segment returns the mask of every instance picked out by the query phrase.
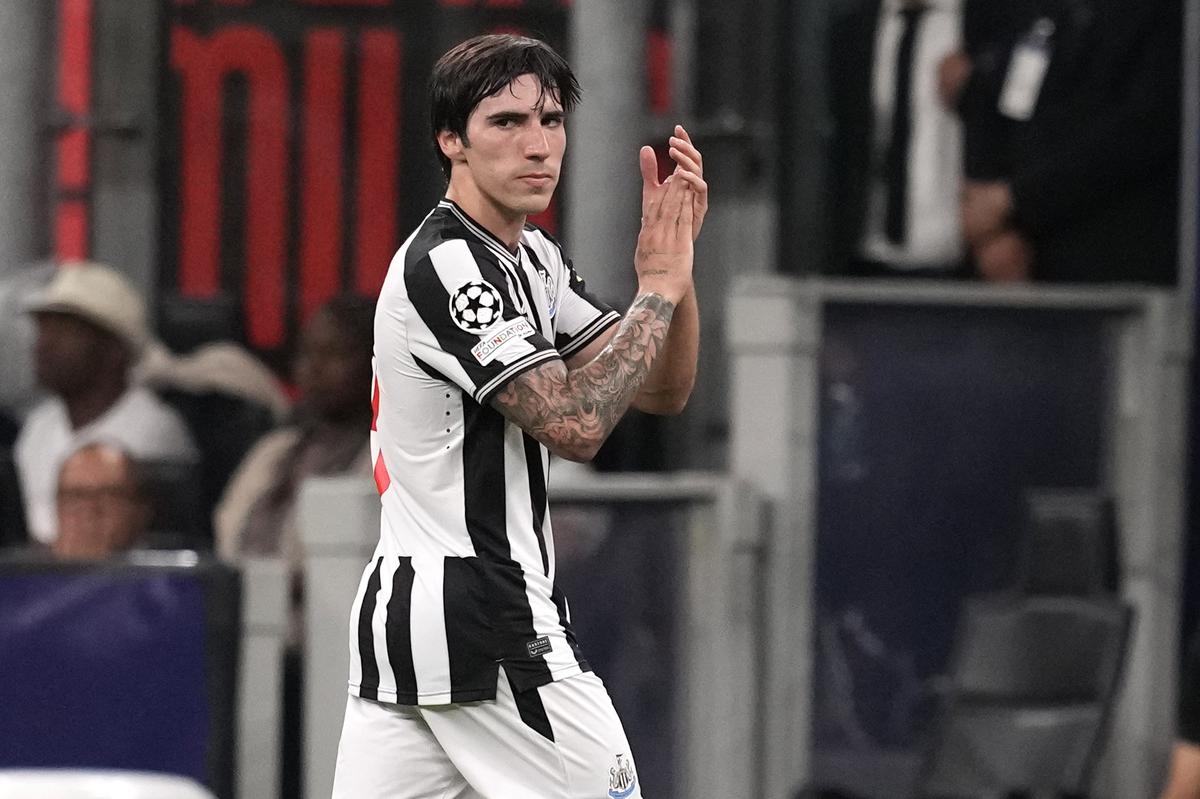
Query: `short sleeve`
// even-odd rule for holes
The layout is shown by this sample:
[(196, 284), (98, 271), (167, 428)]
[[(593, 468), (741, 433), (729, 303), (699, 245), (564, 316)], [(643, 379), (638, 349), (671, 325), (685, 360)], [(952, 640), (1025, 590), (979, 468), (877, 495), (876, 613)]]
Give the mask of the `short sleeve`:
[(564, 268), (566, 277), (558, 305), (555, 345), (563, 358), (567, 358), (585, 348), (601, 334), (620, 320), (620, 315), (608, 305), (587, 291), (585, 283), (569, 261), (565, 261)]
[(558, 351), (535, 328), (519, 308), (514, 274), (498, 262), (497, 257), (485, 247), (455, 238), (439, 245), (423, 257), (405, 265), (404, 280), (409, 303), (405, 322), (410, 353), (422, 369), (451, 381), (485, 405), (507, 382), (535, 365), (560, 358)]

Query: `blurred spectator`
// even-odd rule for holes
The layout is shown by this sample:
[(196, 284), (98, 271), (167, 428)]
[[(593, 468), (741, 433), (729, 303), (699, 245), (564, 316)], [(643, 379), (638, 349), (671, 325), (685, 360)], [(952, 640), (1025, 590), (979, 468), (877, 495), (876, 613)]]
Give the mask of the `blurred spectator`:
[(369, 485), (372, 473), (369, 440), (372, 418), (371, 396), (374, 302), (361, 297), (346, 294), (328, 302), (313, 315), (302, 333), (294, 377), (301, 396), (291, 423), (261, 438), (234, 473), (213, 515), (218, 554), (233, 562), (245, 556), (278, 555), (287, 562), (291, 573), (291, 621), (283, 677), (283, 719), (281, 796), (301, 796), (303, 673), (303, 554), (295, 517), (295, 503), (299, 486), (306, 477), (357, 473)]
[(214, 514), (218, 553), (233, 561), (244, 555), (283, 555), (298, 577), (303, 559), (293, 514), (297, 489), (306, 476), (360, 473), (366, 481), (371, 475), (369, 443), (372, 410), (370, 393), (374, 303), (361, 297), (343, 296), (330, 301), (313, 316), (303, 332), (294, 374), (301, 395), (293, 422), (261, 438), (235, 472)]
[(963, 200), (963, 227), (981, 272), (989, 280), (1104, 281), (1172, 282), (1176, 273), (1182, 10), (1180, 0), (1148, 0), (1134, 4), (1117, 0), (1019, 0), (992, 8), (996, 28), (990, 44), (1005, 56), (977, 60), (963, 107), (968, 139), (968, 181)]
[[(35, 383), (32, 356), (35, 328), (33, 321), (24, 311), (31, 297), (43, 290), (56, 271), (52, 263), (38, 263), (0, 269), (0, 341), (5, 345), (0, 348), (0, 373), (5, 377), (0, 383), (0, 413), (14, 420), (19, 420), (38, 399)], [(15, 432), (6, 440), (0, 437), (0, 444), (11, 446)]]
[(15, 445), (15, 460), (24, 498), (27, 524), (33, 540), (51, 545), (57, 530), (54, 501), (55, 483), (64, 457), (86, 443), (102, 439), (122, 446), (133, 458), (149, 460), (189, 460), (196, 452), (182, 419), (146, 388), (132, 385), (129, 374), (148, 337), (143, 300), (121, 275), (109, 267), (93, 263), (63, 264), (48, 287), (29, 306), (36, 320), (35, 371), (39, 384), (53, 394), (35, 407), (26, 418)]
[(176, 355), (157, 341), (149, 347), (138, 367), (139, 379), (182, 416), (199, 450), (200, 460), (192, 488), (196, 516), (193, 529), (206, 547), (211, 547), (214, 535), (212, 524), (213, 512), (233, 474), (256, 442), (280, 423), (290, 410), (291, 403), (276, 377), (266, 365), (243, 346), (232, 341), (209, 341), (198, 346), (185, 355)]
[[(947, 57), (939, 67), (941, 80), (954, 82), (959, 90), (955, 102), (964, 122), (964, 171), (967, 178), (974, 180), (993, 180), (1003, 178), (1004, 168), (998, 155), (1003, 152), (1009, 132), (1002, 118), (994, 112), (996, 99), (990, 88), (1002, 84), (1013, 44), (1026, 31), (1034, 19), (1033, 4), (1040, 0), (1007, 0), (1003, 4), (991, 0), (963, 0), (963, 48)], [(972, 124), (987, 120), (987, 125)]]
[(137, 380), (162, 394), (177, 392), (193, 394), (215, 393), (244, 400), (264, 408), (275, 418), (282, 419), (290, 409), (290, 400), (269, 367), (243, 346), (232, 341), (214, 341), (201, 344), (185, 355), (174, 354), (159, 342), (150, 342), (137, 368)]
[(117, 446), (99, 442), (82, 445), (64, 461), (59, 474), (56, 499), (58, 522), (58, 534), (52, 546), (54, 555), (67, 559), (99, 559), (131, 548), (139, 543), (147, 530), (151, 516), (151, 505), (143, 492), (136, 465), (131, 457)]
[(854, 0), (839, 6), (831, 22), (828, 75), (833, 130), (831, 134), (831, 190), (832, 272), (873, 276), (908, 275), (947, 276), (966, 275), (958, 202), (962, 184), (962, 128), (954, 107), (969, 65), (959, 62), (957, 72), (941, 66), (945, 58), (961, 49), (961, 0)]

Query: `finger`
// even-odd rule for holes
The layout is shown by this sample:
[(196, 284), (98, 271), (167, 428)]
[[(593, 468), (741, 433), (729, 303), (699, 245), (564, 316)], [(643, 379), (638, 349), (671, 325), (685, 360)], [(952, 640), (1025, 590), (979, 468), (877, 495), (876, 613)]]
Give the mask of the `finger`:
[(674, 180), (667, 185), (665, 194), (657, 217), (672, 223), (679, 218), (682, 209), (684, 196), (689, 190), (689, 185), (686, 180)]
[(656, 192), (660, 185), (658, 178), (658, 168), (657, 159), (653, 149), (649, 146), (642, 146), (639, 152), (639, 166), (642, 178), (642, 213), (643, 217), (649, 216), (650, 208)]
[(673, 161), (677, 164), (677, 168), (695, 173), (699, 175), (702, 174), (702, 168), (694, 153), (694, 149), (691, 153), (674, 145), (674, 143), (681, 140), (676, 139), (672, 139), (672, 145), (669, 149), (669, 154)]
[(695, 159), (699, 164), (703, 165), (703, 160), (702, 155), (690, 137), (685, 128), (681, 125), (676, 125), (675, 130), (676, 137), (682, 140), (692, 152)]
[(694, 172), (680, 170), (671, 176), (688, 183), (692, 190), (698, 194), (702, 199), (707, 197), (708, 187), (706, 181)]
[(694, 191), (689, 187), (684, 195), (677, 225), (677, 237), (682, 240), (686, 239), (689, 243), (692, 239), (693, 215), (693, 197)]
[(698, 167), (702, 167), (702, 156), (697, 148), (684, 138), (676, 136), (671, 136), (668, 141), (668, 146), (673, 150), (677, 150), (685, 155), (696, 163)]

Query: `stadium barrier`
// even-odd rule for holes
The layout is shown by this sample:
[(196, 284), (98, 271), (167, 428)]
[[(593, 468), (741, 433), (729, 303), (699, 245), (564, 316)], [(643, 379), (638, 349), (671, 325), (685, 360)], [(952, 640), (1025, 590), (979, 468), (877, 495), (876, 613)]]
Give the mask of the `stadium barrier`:
[[(982, 363), (967, 368), (965, 378), (1005, 383), (987, 369), (998, 362), (1009, 365), (1005, 380), (1025, 385), (1031, 423), (1043, 412), (1072, 424), (1071, 408), (1097, 417), (1077, 429), (1095, 431), (1095, 441), (1074, 438), (1084, 455), (1072, 461), (1070, 451), (1050, 453), (1070, 466), (1029, 479), (1032, 484), (1095, 488), (1115, 498), (1121, 565), (1120, 595), (1134, 607), (1138, 620), (1095, 795), (1100, 799), (1155, 795), (1169, 748), (1173, 716), (1183, 537), (1187, 380), (1192, 348), (1187, 296), (1141, 287), (988, 286), (979, 284), (747, 276), (738, 280), (725, 313), (730, 360), (731, 471), (774, 503), (779, 529), (793, 532), (776, 540), (768, 570), (764, 742), (764, 798), (782, 799), (821, 775), (813, 738), (818, 608), (813, 586), (820, 567), (817, 554), (830, 520), (818, 518), (819, 507), (828, 507), (835, 466), (848, 484), (866, 473), (856, 451), (873, 443), (871, 435), (838, 416), (826, 393), (840, 370), (863, 365), (905, 385), (917, 384), (916, 376), (933, 376), (951, 392), (973, 388), (956, 381), (954, 353), (975, 352)], [(1090, 374), (1092, 392), (1045, 396), (1046, 406), (1036, 406), (1041, 378), (1050, 386), (1086, 386)], [(925, 347), (911, 335), (898, 345), (891, 333), (921, 329), (952, 343), (940, 349)], [(1062, 341), (1086, 342), (1087, 330), (1097, 338), (1084, 363)], [(1018, 506), (1020, 485), (996, 486), (1005, 508)], [(901, 428), (892, 449), (929, 443), (907, 439)], [(878, 492), (863, 496), (856, 505), (868, 513)], [(996, 527), (986, 510), (972, 521), (982, 527)], [(1075, 374), (1076, 383), (1062, 383), (1061, 374)], [(919, 490), (937, 492), (940, 486), (928, 483)], [(1025, 468), (1042, 468), (1035, 457)]]

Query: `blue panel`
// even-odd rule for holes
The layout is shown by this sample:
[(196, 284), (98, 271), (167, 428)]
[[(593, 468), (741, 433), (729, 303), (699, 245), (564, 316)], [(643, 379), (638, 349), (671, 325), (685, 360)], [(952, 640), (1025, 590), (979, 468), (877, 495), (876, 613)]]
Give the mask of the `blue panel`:
[(206, 756), (210, 725), (206, 681), (204, 588), (196, 577), (177, 573), (123, 573), (71, 571), (9, 574), (0, 577), (0, 748), (0, 767), (91, 767), (147, 770), (185, 775), (208, 783)]
[[(1013, 310), (843, 306), (827, 309), (822, 357), (817, 555), (818, 657), (814, 680), (816, 771), (830, 783), (850, 785), (836, 777), (870, 770), (860, 755), (877, 754), (895, 792), (897, 768), (892, 755), (917, 747), (949, 655), (960, 604), (966, 595), (1003, 587), (1011, 581), (1018, 551), (1022, 491), (1028, 487), (1097, 487), (1101, 482), (1105, 419), (1111, 384), (1105, 316), (1098, 314)], [(823, 774), (822, 762), (843, 764)]]

